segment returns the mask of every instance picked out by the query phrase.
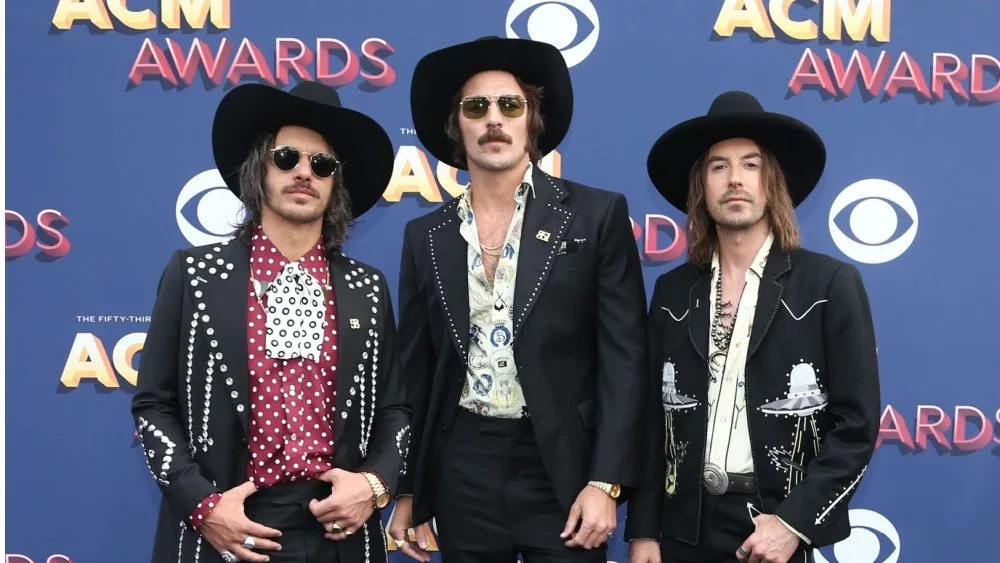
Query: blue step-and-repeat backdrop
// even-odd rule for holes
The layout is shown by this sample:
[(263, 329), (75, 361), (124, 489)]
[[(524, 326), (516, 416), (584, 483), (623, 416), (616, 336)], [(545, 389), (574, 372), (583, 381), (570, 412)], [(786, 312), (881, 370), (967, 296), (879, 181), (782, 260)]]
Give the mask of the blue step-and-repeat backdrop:
[[(408, 88), (415, 62), (432, 49), (485, 35), (534, 38), (556, 44), (571, 67), (576, 99), (573, 125), (565, 142), (543, 162), (545, 170), (586, 183), (626, 193), (649, 292), (656, 277), (685, 260), (684, 217), (655, 193), (644, 170), (648, 148), (669, 125), (705, 112), (714, 96), (729, 89), (749, 90), (769, 109), (798, 116), (817, 128), (828, 144), (828, 168), (817, 190), (798, 210), (806, 246), (858, 265), (870, 293), (879, 344), (883, 399), (878, 451), (851, 506), (852, 536), (817, 552), (817, 561), (843, 563), (1000, 561), (996, 523), (1000, 502), (1000, 403), (997, 363), (1000, 208), (1000, 4), (981, 0), (769, 0), (438, 0), (432, 1), (23, 0), (7, 4), (7, 192), (5, 240), (7, 287), (7, 563), (138, 562), (149, 560), (158, 496), (134, 437), (129, 405), (158, 278), (173, 249), (223, 239), (240, 209), (213, 167), (209, 131), (216, 104), (233, 85), (253, 80), (287, 87), (306, 77), (338, 86), (345, 104), (372, 114), (389, 131), (396, 150), (395, 173), (380, 205), (363, 218), (348, 246), (349, 253), (382, 269), (395, 288), (404, 222), (452, 198), (467, 180), (425, 153), (411, 128)], [(625, 561), (628, 553), (619, 531), (611, 542), (608, 560)]]

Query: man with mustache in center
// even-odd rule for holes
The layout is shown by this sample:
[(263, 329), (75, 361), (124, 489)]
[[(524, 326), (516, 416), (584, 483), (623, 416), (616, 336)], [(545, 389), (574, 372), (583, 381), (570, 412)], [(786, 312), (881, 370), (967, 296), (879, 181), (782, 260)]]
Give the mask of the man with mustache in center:
[(411, 90), (412, 121), (423, 146), (441, 161), (469, 172), (470, 185), (458, 198), (406, 225), (400, 272), (400, 351), (413, 409), (409, 463), (401, 477), (399, 502), (389, 532), (404, 553), (427, 562), (425, 535), (408, 542), (409, 528), (435, 518), (443, 560), (514, 562), (518, 553), (526, 561), (606, 561), (606, 541), (616, 528), (616, 508), (636, 483), (640, 441), (639, 410), (644, 389), (645, 291), (624, 196), (553, 177), (538, 169), (538, 161), (557, 146), (568, 130), (573, 104), (571, 79), (561, 53), (550, 45), (529, 40), (485, 38), (430, 53), (415, 68)]

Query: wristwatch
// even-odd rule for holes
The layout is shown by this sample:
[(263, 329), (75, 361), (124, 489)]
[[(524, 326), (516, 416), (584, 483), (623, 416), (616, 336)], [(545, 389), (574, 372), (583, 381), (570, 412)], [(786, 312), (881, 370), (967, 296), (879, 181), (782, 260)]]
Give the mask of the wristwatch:
[(390, 499), (390, 495), (383, 484), (380, 478), (374, 474), (369, 472), (362, 472), (361, 474), (367, 479), (374, 493), (374, 503), (376, 508), (379, 509), (384, 508), (388, 503)]
[(612, 484), (604, 482), (596, 481), (589, 481), (587, 485), (593, 486), (601, 490), (607, 494), (613, 499), (617, 499), (620, 495), (621, 491), (619, 484)]

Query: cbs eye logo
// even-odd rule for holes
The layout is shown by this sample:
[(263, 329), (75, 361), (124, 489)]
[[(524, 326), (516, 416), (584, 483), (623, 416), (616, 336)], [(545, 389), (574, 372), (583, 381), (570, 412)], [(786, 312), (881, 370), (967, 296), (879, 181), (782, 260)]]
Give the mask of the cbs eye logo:
[(869, 264), (878, 264), (890, 261), (902, 255), (914, 241), (918, 228), (918, 214), (915, 204), (907, 192), (894, 183), (880, 179), (864, 179), (849, 185), (834, 199), (829, 216), (829, 230), (834, 243), (847, 256), (856, 261)]
[(514, 0), (509, 7), (506, 20), (506, 33), (508, 38), (520, 39), (526, 35), (533, 40), (548, 43), (559, 49), (570, 68), (582, 62), (593, 50), (598, 40), (600, 26), (597, 11), (590, 0)]
[(851, 532), (849, 537), (833, 545), (813, 552), (816, 563), (898, 563), (901, 546), (900, 536), (892, 522), (878, 512), (864, 509), (850, 509), (849, 514)]
[(243, 218), (243, 207), (241, 201), (229, 190), (217, 169), (211, 169), (200, 173), (187, 182), (180, 191), (176, 204), (176, 220), (181, 233), (190, 244), (197, 246), (217, 243), (230, 239), (236, 226)]

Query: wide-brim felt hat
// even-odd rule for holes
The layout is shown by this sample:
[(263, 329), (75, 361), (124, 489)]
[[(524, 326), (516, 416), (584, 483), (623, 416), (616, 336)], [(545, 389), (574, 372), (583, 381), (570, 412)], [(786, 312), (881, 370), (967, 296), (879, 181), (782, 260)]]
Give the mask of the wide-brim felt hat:
[(212, 145), (216, 165), (229, 189), (239, 197), (240, 193), (238, 171), (259, 135), (264, 132), (276, 134), (281, 127), (289, 125), (301, 126), (317, 132), (329, 143), (341, 163), (344, 182), (350, 195), (352, 215), (358, 217), (375, 205), (386, 189), (392, 174), (394, 150), (389, 136), (375, 120), (361, 112), (343, 107), (336, 90), (320, 82), (303, 81), (289, 91), (262, 84), (244, 84), (233, 89), (222, 99), (215, 114), (212, 131)]
[(805, 123), (788, 115), (765, 111), (757, 99), (748, 93), (739, 91), (730, 91), (717, 96), (706, 114), (680, 123), (665, 132), (652, 146), (647, 159), (647, 171), (654, 186), (669, 203), (686, 213), (691, 168), (705, 152), (716, 143), (730, 138), (749, 138), (774, 154), (784, 174), (793, 205), (798, 206), (808, 196), (818, 183), (826, 165), (826, 148), (820, 136)]
[(559, 50), (547, 43), (525, 39), (510, 39), (490, 36), (448, 47), (426, 55), (416, 65), (411, 82), (410, 101), (413, 124), (420, 142), (435, 158), (456, 168), (466, 168), (453, 160), (453, 144), (445, 132), (447, 119), (454, 108), (455, 97), (468, 79), (479, 72), (497, 70), (509, 72), (526, 84), (543, 87), (540, 114), (544, 124), (544, 131), (538, 140), (538, 147), (543, 156), (556, 148), (568, 132), (573, 110), (573, 95), (571, 78), (565, 60)]

